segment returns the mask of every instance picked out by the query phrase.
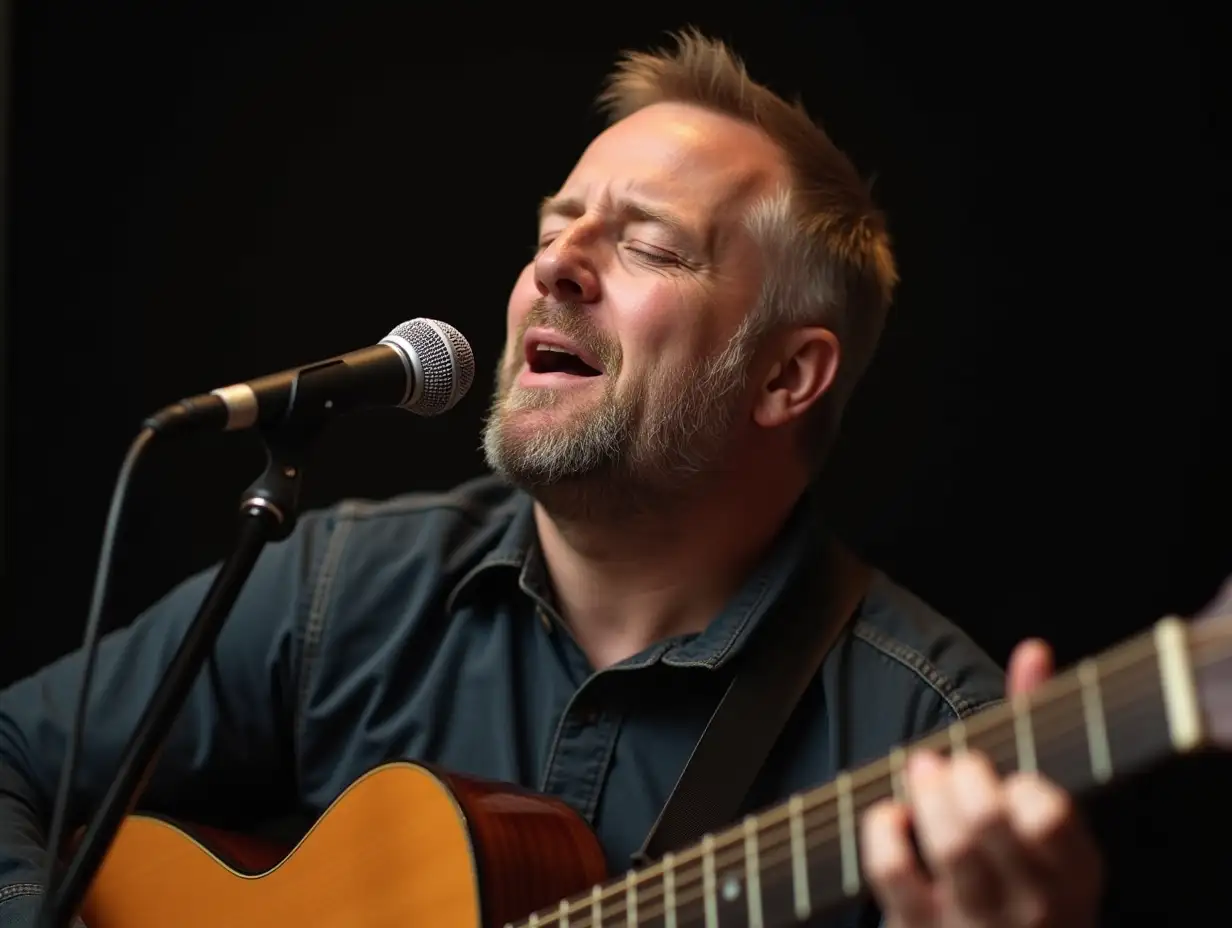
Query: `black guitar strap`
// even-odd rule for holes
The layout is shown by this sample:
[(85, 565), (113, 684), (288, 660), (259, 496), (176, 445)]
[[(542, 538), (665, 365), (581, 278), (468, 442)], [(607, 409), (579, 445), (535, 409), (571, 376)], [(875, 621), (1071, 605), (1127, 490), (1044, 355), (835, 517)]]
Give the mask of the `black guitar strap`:
[(803, 595), (790, 610), (761, 636), (736, 671), (641, 849), (634, 856), (634, 866), (641, 866), (702, 839), (706, 835), (734, 823), (747, 794), (803, 692), (818, 671), (824, 659), (860, 606), (868, 585), (870, 568), (832, 539), (823, 548), (818, 569), (802, 571)]

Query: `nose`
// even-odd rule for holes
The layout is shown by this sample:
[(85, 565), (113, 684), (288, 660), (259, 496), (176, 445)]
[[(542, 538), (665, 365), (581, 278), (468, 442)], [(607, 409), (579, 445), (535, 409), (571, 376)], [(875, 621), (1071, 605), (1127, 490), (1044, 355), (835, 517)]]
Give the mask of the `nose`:
[(536, 285), (541, 295), (560, 302), (579, 303), (593, 303), (599, 299), (600, 291), (599, 280), (595, 267), (580, 238), (580, 230), (571, 228), (558, 236), (554, 241), (541, 251), (535, 262), (534, 274)]

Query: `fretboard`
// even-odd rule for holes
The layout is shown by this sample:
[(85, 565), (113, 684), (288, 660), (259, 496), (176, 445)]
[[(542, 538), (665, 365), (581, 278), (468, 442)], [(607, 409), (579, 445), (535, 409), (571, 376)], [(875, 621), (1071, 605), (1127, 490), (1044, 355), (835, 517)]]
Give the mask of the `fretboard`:
[[(687, 928), (767, 928), (795, 924), (864, 894), (857, 827), (863, 811), (887, 797), (909, 802), (904, 775), (907, 748), (899, 748), (877, 762), (841, 775), (829, 784), (804, 793), (660, 861), (505, 928), (617, 928)], [(973, 749), (984, 753), (1002, 775), (1017, 771), (1037, 771), (1077, 795), (1118, 776), (1135, 772), (1172, 753), (1190, 750), (1202, 740), (1201, 722), (1184, 623), (1167, 618), (1153, 629), (1053, 679), (1028, 699), (994, 706), (915, 743), (945, 754)]]

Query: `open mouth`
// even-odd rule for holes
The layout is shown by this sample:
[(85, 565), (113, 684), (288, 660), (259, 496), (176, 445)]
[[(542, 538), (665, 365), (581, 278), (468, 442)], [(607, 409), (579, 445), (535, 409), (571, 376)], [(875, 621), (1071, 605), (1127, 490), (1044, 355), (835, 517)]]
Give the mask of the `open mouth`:
[(540, 343), (531, 346), (527, 358), (530, 371), (537, 374), (561, 373), (584, 377), (593, 377), (600, 376), (602, 372), (589, 364), (577, 355), (558, 345)]

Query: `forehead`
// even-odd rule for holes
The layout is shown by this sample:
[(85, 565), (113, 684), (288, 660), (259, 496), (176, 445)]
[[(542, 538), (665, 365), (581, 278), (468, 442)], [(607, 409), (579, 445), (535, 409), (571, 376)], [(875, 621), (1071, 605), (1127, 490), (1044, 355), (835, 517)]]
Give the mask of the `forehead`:
[(575, 165), (560, 192), (589, 201), (605, 197), (639, 196), (669, 204), (690, 218), (712, 221), (739, 214), (750, 201), (789, 182), (789, 172), (781, 150), (758, 128), (734, 118), (686, 104), (660, 103), (641, 109), (612, 126), (595, 138)]

